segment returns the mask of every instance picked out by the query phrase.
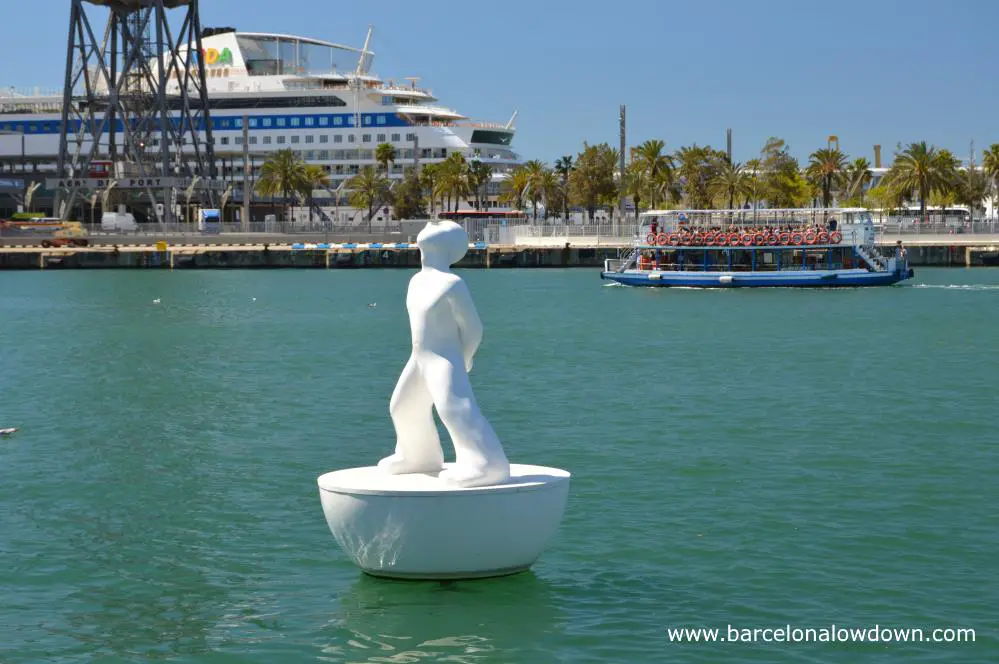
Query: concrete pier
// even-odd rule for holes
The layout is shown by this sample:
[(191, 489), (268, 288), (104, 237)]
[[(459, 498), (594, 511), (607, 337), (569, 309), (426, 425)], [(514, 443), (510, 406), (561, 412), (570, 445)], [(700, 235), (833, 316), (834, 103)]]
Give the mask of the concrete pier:
[[(0, 246), (0, 270), (37, 269), (200, 269), (298, 268), (331, 269), (391, 268), (417, 268), (420, 264), (419, 251), (415, 244), (348, 243), (338, 244), (282, 242), (228, 244), (216, 241), (210, 244), (173, 244), (151, 241), (128, 244), (101, 244), (82, 247)], [(569, 241), (558, 244), (547, 242), (537, 245), (470, 245), (467, 255), (456, 267), (482, 269), (565, 267), (601, 268), (606, 258), (617, 258), (620, 251), (629, 247), (630, 243), (609, 244), (605, 241), (596, 246)], [(997, 264), (999, 260), (999, 241), (976, 243), (968, 241), (952, 244), (954, 238), (940, 238), (947, 243), (906, 242), (910, 264), (914, 266), (941, 266), (968, 267)], [(884, 241), (885, 249), (894, 241)]]

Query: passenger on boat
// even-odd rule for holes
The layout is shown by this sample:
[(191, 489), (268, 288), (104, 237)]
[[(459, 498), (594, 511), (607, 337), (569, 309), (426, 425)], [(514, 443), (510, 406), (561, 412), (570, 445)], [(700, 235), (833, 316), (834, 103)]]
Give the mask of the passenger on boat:
[(896, 247), (896, 257), (903, 262), (907, 260), (907, 250), (904, 246), (901, 240), (898, 240)]

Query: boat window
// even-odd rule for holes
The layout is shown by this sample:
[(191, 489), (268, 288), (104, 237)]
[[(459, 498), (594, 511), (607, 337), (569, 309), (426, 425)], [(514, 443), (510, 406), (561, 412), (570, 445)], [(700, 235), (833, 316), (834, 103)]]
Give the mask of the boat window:
[(470, 143), (491, 144), (509, 146), (512, 141), (512, 134), (508, 132), (483, 130), (477, 130), (472, 131)]

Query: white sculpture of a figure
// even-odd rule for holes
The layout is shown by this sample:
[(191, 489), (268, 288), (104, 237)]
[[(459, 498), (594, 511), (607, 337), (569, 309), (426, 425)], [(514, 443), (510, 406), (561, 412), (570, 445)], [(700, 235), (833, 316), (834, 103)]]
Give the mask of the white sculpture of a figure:
[[(379, 462), (379, 468), (390, 474), (435, 473), (448, 484), (461, 487), (496, 485), (507, 481), (510, 476), (510, 465), (496, 434), (480, 410), (467, 375), (482, 338), (482, 326), (467, 286), (449, 267), (466, 255), (469, 238), (462, 227), (450, 221), (428, 222), (416, 239), (421, 252), (422, 269), (410, 281), (406, 302), (412, 334), (412, 353), (399, 379), (390, 401), (390, 411), (397, 437), (395, 453)], [(441, 444), (433, 414), (434, 407), (450, 435), (455, 451), (455, 463), (445, 471)]]

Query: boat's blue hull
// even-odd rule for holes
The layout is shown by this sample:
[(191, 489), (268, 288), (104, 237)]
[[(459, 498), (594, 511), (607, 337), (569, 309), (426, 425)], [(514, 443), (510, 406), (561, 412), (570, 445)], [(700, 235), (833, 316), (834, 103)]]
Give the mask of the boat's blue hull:
[(871, 272), (860, 269), (836, 270), (814, 270), (767, 272), (731, 272), (649, 271), (627, 270), (623, 272), (601, 272), (601, 278), (632, 286), (716, 288), (759, 287), (845, 287), (889, 286), (913, 277), (915, 272), (910, 268), (901, 272)]

